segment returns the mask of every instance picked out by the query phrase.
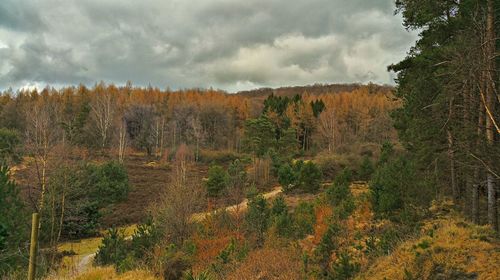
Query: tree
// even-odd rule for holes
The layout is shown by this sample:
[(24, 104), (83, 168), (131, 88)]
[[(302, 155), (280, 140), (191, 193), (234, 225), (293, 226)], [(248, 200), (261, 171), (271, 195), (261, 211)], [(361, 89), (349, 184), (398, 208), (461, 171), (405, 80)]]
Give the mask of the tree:
[[(41, 214), (43, 211), (47, 184), (49, 161), (54, 148), (60, 140), (60, 129), (58, 118), (61, 114), (57, 105), (51, 97), (48, 89), (44, 89), (41, 95), (35, 97), (26, 112), (26, 131), (25, 144), (29, 155), (34, 156), (38, 182), (39, 197), (38, 202), (35, 207)], [(40, 221), (44, 218), (40, 216)]]
[(100, 83), (95, 86), (94, 90), (95, 96), (90, 105), (92, 114), (91, 115), (95, 125), (99, 138), (99, 145), (103, 150), (108, 143), (115, 114), (115, 102), (113, 94), (110, 92), (106, 92), (106, 89), (104, 83)]
[(268, 204), (265, 198), (261, 195), (257, 195), (249, 200), (248, 205), (248, 210), (245, 217), (245, 222), (248, 230), (256, 235), (257, 239), (257, 244), (261, 246), (264, 240), (264, 235), (269, 225), (270, 212)]
[(289, 191), (293, 190), (297, 183), (298, 178), (298, 175), (292, 167), (287, 163), (282, 165), (279, 169), (278, 174), (278, 180), (281, 185), (285, 191)]
[(9, 129), (4, 128), (0, 128), (0, 162), (5, 163), (10, 163), (17, 162), (20, 158), (20, 146), (21, 142), (19, 136), (17, 132)]
[(126, 198), (130, 189), (127, 172), (123, 165), (114, 161), (110, 161), (100, 165), (87, 164), (86, 169), (86, 180), (85, 184), (87, 184), (92, 198), (101, 205), (111, 204), (122, 200)]
[(276, 147), (275, 127), (269, 119), (265, 116), (262, 116), (256, 119), (251, 119), (246, 122), (245, 127), (245, 132), (243, 141), (244, 145), (246, 151), (250, 152), (259, 157), (260, 157), (266, 154), (269, 148), (273, 148)]
[(312, 161), (308, 161), (300, 168), (299, 177), (298, 175), (299, 187), (306, 192), (314, 192), (319, 190), (322, 177), (321, 170)]
[(246, 186), (247, 180), (247, 173), (245, 169), (245, 166), (240, 159), (235, 159), (229, 166), (227, 171), (229, 176), (228, 185), (229, 187), (234, 188), (238, 188), (242, 189)]
[(500, 132), (498, 128), (498, 105), (500, 99), (496, 93), (499, 76), (496, 68), (500, 60), (496, 55), (498, 48), (498, 22), (494, 22), (495, 12), (500, 6), (499, 1), (440, 1), (422, 2), (411, 0), (398, 0), (396, 4), (404, 19), (404, 25), (409, 29), (426, 30), (420, 34), (420, 38), (404, 60), (388, 68), (398, 73), (398, 85), (396, 94), (403, 102), (402, 107), (394, 112), (395, 124), (404, 145), (411, 152), (418, 171), (428, 178), (432, 177), (444, 193), (450, 193), (457, 204), (465, 205), (464, 210), (472, 209), (471, 214), (475, 222), (479, 221), (479, 185), (486, 181), (488, 200), (488, 220), (493, 228), (497, 228), (497, 216), (494, 178), (498, 176), (498, 146), (496, 141)]
[(133, 146), (138, 149), (145, 150), (148, 155), (152, 155), (155, 144), (154, 129), (154, 123), (155, 115), (154, 108), (150, 106), (133, 105), (129, 108), (125, 114), (124, 118), (126, 126), (126, 130), (129, 138)]
[(222, 191), (226, 189), (229, 180), (229, 176), (227, 172), (223, 167), (217, 165), (213, 165), (209, 168), (208, 173), (208, 179), (206, 182), (207, 194), (212, 197), (215, 197), (219, 195)]
[(14, 181), (11, 180), (8, 167), (2, 164), (0, 167), (0, 250), (0, 259), (3, 259), (0, 263), (0, 275), (6, 275), (6, 272), (12, 269), (16, 269), (18, 266), (23, 264), (23, 261), (26, 256), (24, 255), (22, 242), (28, 239), (28, 228), (25, 222), (29, 220), (19, 194), (19, 188)]
[(286, 163), (280, 167), (278, 174), (278, 178), (280, 183), (285, 191), (292, 191), (296, 189), (307, 192), (313, 192), (317, 191), (320, 187), (322, 176), (321, 170), (311, 161), (306, 162), (302, 161), (298, 161), (291, 165)]
[(326, 191), (326, 195), (328, 202), (334, 206), (339, 206), (345, 199), (350, 199), (352, 195), (349, 186), (350, 188), (351, 179), (352, 175), (350, 170), (346, 168), (340, 174), (335, 177), (334, 181), (330, 187)]
[(181, 165), (176, 167), (169, 182), (161, 196), (159, 202), (155, 204), (151, 207), (153, 222), (164, 235), (168, 243), (173, 243), (180, 246), (183, 242), (189, 238), (193, 230), (192, 215), (201, 209), (203, 194), (201, 186), (193, 184), (188, 184), (186, 171)]

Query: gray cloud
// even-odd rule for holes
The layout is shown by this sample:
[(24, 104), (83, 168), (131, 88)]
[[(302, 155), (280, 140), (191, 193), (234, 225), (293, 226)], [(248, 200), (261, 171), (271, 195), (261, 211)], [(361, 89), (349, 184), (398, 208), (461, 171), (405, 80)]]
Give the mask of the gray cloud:
[(141, 1), (123, 0), (58, 1), (1, 0), (0, 5), (0, 88), (50, 84), (60, 85), (82, 83), (90, 85), (100, 80), (122, 84), (129, 80), (139, 85), (169, 86), (175, 88), (212, 86), (230, 91), (255, 87), (306, 84), (320, 82), (367, 82), (392, 83), (391, 77), (385, 66), (402, 58), (416, 38), (415, 34), (408, 33), (401, 27), (401, 18), (393, 15), (393, 0), (256, 0), (252, 1), (244, 0), (145, 0)]

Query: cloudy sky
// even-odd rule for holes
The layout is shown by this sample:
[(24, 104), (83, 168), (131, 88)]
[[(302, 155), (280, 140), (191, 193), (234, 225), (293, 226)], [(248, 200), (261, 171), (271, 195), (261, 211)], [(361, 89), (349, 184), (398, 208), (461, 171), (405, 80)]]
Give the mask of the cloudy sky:
[(233, 91), (264, 86), (300, 85), (316, 83), (365, 82), (392, 83), (392, 75), (386, 71), (386, 66), (403, 58), (417, 36), (402, 29), (401, 16), (394, 16), (394, 0), (136, 0), (0, 0), (0, 89), (52, 85), (57, 86), (83, 83), (89, 85), (102, 80), (109, 83), (123, 84), (130, 79), (134, 85), (151, 85), (163, 88), (213, 87)]

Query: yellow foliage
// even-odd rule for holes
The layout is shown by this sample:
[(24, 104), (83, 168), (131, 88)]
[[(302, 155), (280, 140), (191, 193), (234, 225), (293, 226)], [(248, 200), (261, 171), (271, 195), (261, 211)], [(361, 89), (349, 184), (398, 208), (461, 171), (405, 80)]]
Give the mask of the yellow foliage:
[(472, 277), (476, 276), (478, 280), (485, 279), (500, 279), (500, 243), (495, 237), (493, 232), (484, 226), (478, 226), (467, 223), (463, 218), (454, 216), (450, 214), (427, 222), (423, 227), (421, 237), (405, 242), (397, 247), (391, 255), (377, 259), (366, 271), (356, 278), (359, 279), (403, 279), (413, 277), (413, 279), (434, 279), (439, 276), (443, 279), (455, 279), (459, 277)]

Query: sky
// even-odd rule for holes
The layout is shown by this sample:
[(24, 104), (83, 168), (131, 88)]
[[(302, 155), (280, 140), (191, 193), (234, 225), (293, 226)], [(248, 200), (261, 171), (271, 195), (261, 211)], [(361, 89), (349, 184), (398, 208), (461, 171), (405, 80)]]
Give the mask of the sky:
[(0, 89), (74, 85), (82, 83), (91, 86), (100, 81), (121, 85), (130, 80), (133, 85), (177, 88), (211, 87), (232, 92), (261, 87), (272, 87), (327, 83), (373, 82), (393, 85), (394, 74), (387, 72), (387, 66), (402, 59), (418, 37), (403, 28), (401, 16), (394, 14), (394, 0), (135, 0), (0, 0)]

